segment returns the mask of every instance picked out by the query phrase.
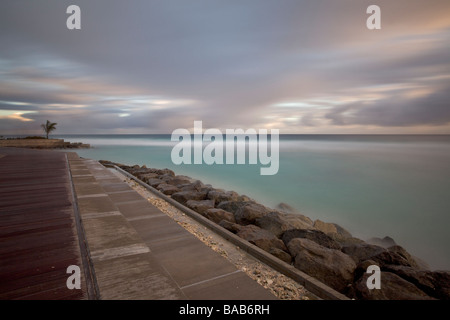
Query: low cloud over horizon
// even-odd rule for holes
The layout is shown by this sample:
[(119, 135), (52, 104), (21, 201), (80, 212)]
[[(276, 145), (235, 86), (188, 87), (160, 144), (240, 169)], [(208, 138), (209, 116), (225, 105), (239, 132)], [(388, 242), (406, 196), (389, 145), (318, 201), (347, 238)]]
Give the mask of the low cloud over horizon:
[[(280, 133), (375, 133), (450, 134), (450, 0), (419, 1), (415, 0), (340, 1), (264, 0), (222, 1), (201, 0), (135, 1), (109, 1), (3, 0), (0, 7), (0, 134), (41, 134), (40, 124), (48, 120), (58, 123), (57, 134), (170, 133), (177, 128), (192, 128), (194, 120), (202, 120), (204, 128), (255, 128), (280, 129)], [(81, 30), (67, 30), (66, 25), (66, 7), (76, 3), (81, 9)], [(366, 25), (366, 9), (371, 3), (381, 7), (381, 30), (367, 30)]]

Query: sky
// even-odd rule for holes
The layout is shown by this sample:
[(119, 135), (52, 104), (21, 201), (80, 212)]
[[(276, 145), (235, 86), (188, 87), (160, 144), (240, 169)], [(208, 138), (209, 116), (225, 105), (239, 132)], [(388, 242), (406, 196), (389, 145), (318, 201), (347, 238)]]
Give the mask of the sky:
[[(203, 0), (99, 0), (93, 1), (71, 0), (1, 0), (0, 8), (0, 135), (43, 134), (39, 126), (47, 120), (58, 123), (57, 134), (136, 134), (169, 133), (178, 128), (192, 129), (195, 120), (202, 120), (204, 128), (279, 129), (281, 134), (450, 134), (450, 1), (446, 0)], [(366, 26), (367, 6), (377, 4), (381, 10), (381, 30), (369, 30)], [(66, 27), (67, 7), (74, 4), (81, 8), (81, 30), (70, 30)]]

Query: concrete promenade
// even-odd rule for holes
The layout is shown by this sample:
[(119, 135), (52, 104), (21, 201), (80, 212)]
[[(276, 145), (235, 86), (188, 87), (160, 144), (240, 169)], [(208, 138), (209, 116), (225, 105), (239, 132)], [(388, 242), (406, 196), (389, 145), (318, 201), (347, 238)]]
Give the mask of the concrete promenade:
[[(36, 287), (48, 287), (47, 291), (55, 293), (50, 298), (61, 299), (183, 299), (214, 300), (275, 299), (272, 294), (207, 246), (146, 200), (97, 161), (79, 158), (76, 153), (69, 153), (9, 148), (0, 148), (0, 257), (0, 299), (49, 299), (36, 288), (34, 294), (27, 292), (29, 285)], [(41, 257), (58, 261), (58, 275), (51, 284), (45, 273), (30, 278), (23, 272), (14, 273), (14, 269), (23, 264), (30, 258), (26, 253), (32, 251), (38, 244)], [(56, 207), (51, 218), (70, 229), (71, 233), (56, 233), (43, 222), (34, 222), (47, 219), (47, 210), (42, 210), (34, 202), (24, 206), (27, 197), (43, 203), (59, 202), (64, 197), (62, 208)], [(66, 269), (72, 263), (83, 268), (82, 290), (70, 290), (66, 288)], [(34, 233), (28, 248), (17, 258), (20, 249), (17, 245), (17, 239), (35, 229), (40, 229)], [(46, 239), (51, 239), (54, 246), (59, 245), (61, 251), (71, 255), (72, 261), (52, 254), (52, 246), (47, 244)], [(25, 166), (34, 173), (27, 173), (21, 180), (24, 184), (17, 183), (17, 178)], [(41, 260), (38, 255), (31, 263), (34, 269), (40, 269)], [(23, 199), (11, 202), (8, 197), (21, 193)], [(39, 189), (40, 195), (27, 194), (27, 190)], [(35, 189), (24, 189), (24, 185), (34, 185)], [(60, 193), (52, 190), (61, 184)], [(44, 168), (52, 177), (42, 174)], [(65, 293), (59, 295), (54, 287)]]

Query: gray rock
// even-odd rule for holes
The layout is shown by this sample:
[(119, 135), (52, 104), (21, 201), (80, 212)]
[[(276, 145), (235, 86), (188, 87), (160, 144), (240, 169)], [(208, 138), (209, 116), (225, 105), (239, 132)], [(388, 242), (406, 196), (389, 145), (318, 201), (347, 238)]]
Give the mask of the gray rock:
[(187, 201), (192, 200), (205, 200), (206, 196), (206, 192), (186, 191), (183, 191), (172, 194), (172, 198), (180, 203), (184, 205)]
[(220, 209), (214, 208), (212, 208), (205, 211), (204, 214), (205, 217), (214, 222), (219, 223), (223, 220), (228, 221), (232, 223), (235, 223), (235, 218), (233, 214), (227, 211)]
[(371, 257), (371, 260), (373, 260), (381, 267), (379, 268), (383, 268), (388, 265), (398, 265), (411, 267), (412, 266), (408, 260), (404, 257), (396, 252), (392, 252), (387, 250)]
[(255, 219), (255, 225), (270, 232), (279, 238), (284, 232), (288, 230), (293, 229), (292, 225), (287, 222), (287, 221), (283, 219), (282, 215), (275, 212), (270, 212), (266, 215), (262, 216)]
[(285, 251), (278, 248), (272, 247), (271, 249), (270, 247), (269, 253), (281, 260), (289, 264), (291, 264), (292, 260), (292, 256), (288, 253)]
[(321, 231), (316, 230), (302, 229), (291, 229), (293, 230), (288, 230), (283, 233), (282, 238), (283, 242), (288, 246), (291, 241), (296, 238), (302, 238), (310, 240), (315, 242), (318, 244), (327, 248), (339, 250), (341, 249), (341, 245), (330, 237)]
[(382, 239), (377, 237), (369, 238), (371, 239), (366, 240), (367, 243), (379, 246), (386, 248), (397, 245), (396, 244), (395, 242), (391, 237), (387, 236)]
[(255, 224), (254, 223), (256, 219), (266, 215), (270, 212), (266, 207), (260, 204), (254, 203), (249, 203), (240, 207), (235, 213), (236, 222), (243, 225), (251, 224)]
[(381, 271), (380, 277), (381, 281), (381, 289), (368, 289), (367, 284), (367, 279), (372, 274), (365, 273), (356, 281), (352, 288), (352, 296), (358, 299), (369, 300), (429, 300), (434, 298), (429, 296), (410, 282), (407, 281), (394, 273)]
[(181, 191), (175, 186), (170, 184), (162, 183), (157, 186), (157, 188), (158, 190), (167, 195), (171, 195), (175, 193)]
[(165, 180), (166, 183), (169, 184), (179, 187), (184, 184), (189, 184), (191, 183), (190, 179), (187, 178), (183, 176), (176, 176), (172, 177), (168, 177)]
[(277, 248), (281, 250), (287, 250), (283, 242), (271, 233), (254, 225), (247, 225), (241, 227), (237, 234), (240, 237), (268, 252), (273, 248)]
[(398, 245), (396, 245), (389, 247), (387, 251), (399, 254), (402, 257), (408, 262), (410, 266), (415, 268), (420, 269), (420, 267), (419, 265), (411, 254), (410, 254), (402, 247)]
[(154, 188), (156, 188), (160, 185), (158, 184), (161, 184), (165, 182), (161, 180), (156, 178), (152, 178), (150, 179), (146, 179), (148, 180), (143, 182), (145, 182), (149, 185)]
[(341, 251), (346, 254), (350, 256), (357, 263), (369, 259), (373, 256), (374, 256), (386, 251), (386, 249), (382, 248), (382, 247), (365, 243), (361, 243), (363, 244), (356, 244), (346, 245), (342, 247)]
[(236, 213), (237, 210), (243, 206), (255, 202), (243, 201), (237, 200), (239, 201), (224, 201), (220, 202), (217, 206), (217, 208), (221, 209), (234, 213)]
[(287, 246), (290, 253), (294, 258), (294, 265), (296, 268), (321, 281), (340, 292), (345, 292), (347, 287), (353, 282), (353, 273), (356, 267), (356, 265), (352, 258), (338, 250), (326, 248), (309, 239), (299, 238), (294, 238), (289, 242)]
[(298, 213), (298, 211), (296, 209), (289, 205), (285, 203), (280, 203), (276, 206), (276, 210), (277, 209), (283, 212), (288, 213)]
[(229, 222), (230, 221), (223, 220), (219, 222), (219, 225), (224, 228), (231, 232), (236, 234), (238, 232), (244, 227), (238, 224)]
[(190, 200), (186, 202), (186, 206), (191, 209), (203, 215), (206, 210), (214, 208), (214, 201), (212, 200), (199, 200), (201, 201), (194, 200)]
[(239, 194), (233, 191), (225, 191), (214, 189), (210, 191), (209, 190), (207, 197), (209, 199), (213, 200), (217, 203), (219, 203), (225, 201), (234, 201), (238, 200), (239, 196)]

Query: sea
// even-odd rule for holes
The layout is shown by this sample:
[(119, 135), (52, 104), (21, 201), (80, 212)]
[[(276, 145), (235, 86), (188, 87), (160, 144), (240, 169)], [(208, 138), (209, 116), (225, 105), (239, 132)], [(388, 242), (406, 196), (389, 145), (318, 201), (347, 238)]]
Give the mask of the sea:
[(260, 175), (261, 164), (204, 164), (174, 164), (170, 155), (177, 142), (171, 141), (171, 134), (163, 135), (55, 135), (51, 138), (63, 138), (67, 141), (89, 143), (93, 148), (75, 150), (81, 157), (99, 160), (108, 160), (129, 165), (144, 165), (148, 167), (172, 169), (176, 174), (189, 176), (216, 187), (244, 194), (273, 209), (280, 203), (288, 204), (310, 218), (338, 224), (360, 239), (389, 236), (411, 253), (427, 262), (433, 270), (450, 270), (450, 135), (279, 135), (279, 169), (276, 175)]

